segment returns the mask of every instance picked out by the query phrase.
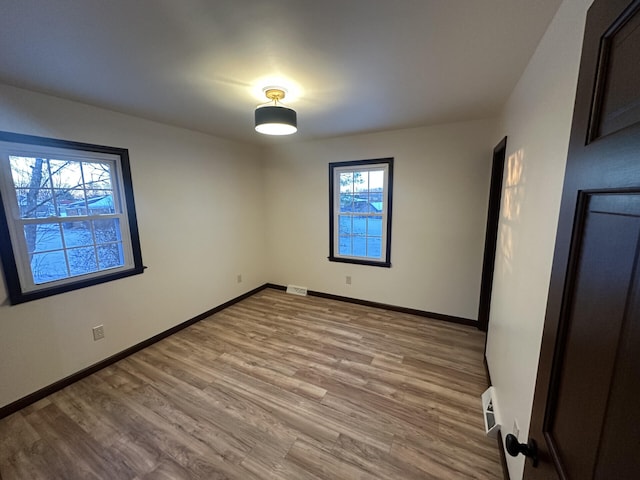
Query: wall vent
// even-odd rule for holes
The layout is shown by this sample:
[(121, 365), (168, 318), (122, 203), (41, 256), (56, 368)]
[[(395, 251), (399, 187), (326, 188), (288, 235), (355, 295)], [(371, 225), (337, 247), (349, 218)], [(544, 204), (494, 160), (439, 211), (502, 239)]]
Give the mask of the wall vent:
[(307, 294), (307, 287), (298, 286), (292, 285), (288, 285), (286, 291), (286, 293), (302, 296), (306, 296)]

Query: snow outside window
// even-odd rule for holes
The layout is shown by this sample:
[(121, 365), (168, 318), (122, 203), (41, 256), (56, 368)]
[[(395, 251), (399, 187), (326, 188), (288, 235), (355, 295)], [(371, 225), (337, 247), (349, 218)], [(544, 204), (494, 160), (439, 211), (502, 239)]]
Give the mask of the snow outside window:
[(0, 239), (3, 245), (0, 252), (11, 303), (18, 303), (143, 272), (129, 169), (127, 150), (0, 132), (0, 182), (2, 206), (0, 214)]
[(393, 158), (330, 163), (330, 251), (329, 260), (378, 266), (390, 267), (391, 211)]

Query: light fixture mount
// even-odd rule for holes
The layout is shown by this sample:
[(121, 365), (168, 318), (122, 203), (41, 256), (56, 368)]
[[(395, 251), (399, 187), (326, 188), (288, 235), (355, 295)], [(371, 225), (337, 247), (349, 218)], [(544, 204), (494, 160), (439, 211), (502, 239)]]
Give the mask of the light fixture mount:
[(292, 109), (284, 106), (278, 103), (286, 96), (286, 90), (280, 87), (265, 87), (263, 91), (265, 95), (269, 100), (268, 104), (258, 106), (255, 111), (255, 130), (260, 133), (270, 135), (288, 135), (297, 132), (297, 113)]
[(285, 98), (287, 92), (283, 89), (274, 87), (266, 87), (264, 90), (265, 96), (271, 100), (272, 101), (276, 102), (280, 101)]

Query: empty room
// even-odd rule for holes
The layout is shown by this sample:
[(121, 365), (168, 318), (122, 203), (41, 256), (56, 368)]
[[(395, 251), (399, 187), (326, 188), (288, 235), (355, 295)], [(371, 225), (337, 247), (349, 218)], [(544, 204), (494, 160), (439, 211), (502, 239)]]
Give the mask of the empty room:
[(204, 0), (76, 1), (0, 0), (0, 479), (394, 479), (633, 479), (640, 468), (634, 449), (640, 434), (638, 347), (640, 200), (640, 13), (639, 0), (326, 0)]

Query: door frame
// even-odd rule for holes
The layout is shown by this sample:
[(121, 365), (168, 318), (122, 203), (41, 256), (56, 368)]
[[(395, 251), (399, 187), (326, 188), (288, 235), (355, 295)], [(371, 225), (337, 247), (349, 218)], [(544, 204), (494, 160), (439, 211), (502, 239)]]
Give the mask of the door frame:
[(506, 136), (494, 147), (492, 165), (487, 218), (482, 272), (478, 314), (478, 329), (486, 332), (488, 329), (495, 262), (502, 193), (504, 170), (506, 154), (507, 137)]

